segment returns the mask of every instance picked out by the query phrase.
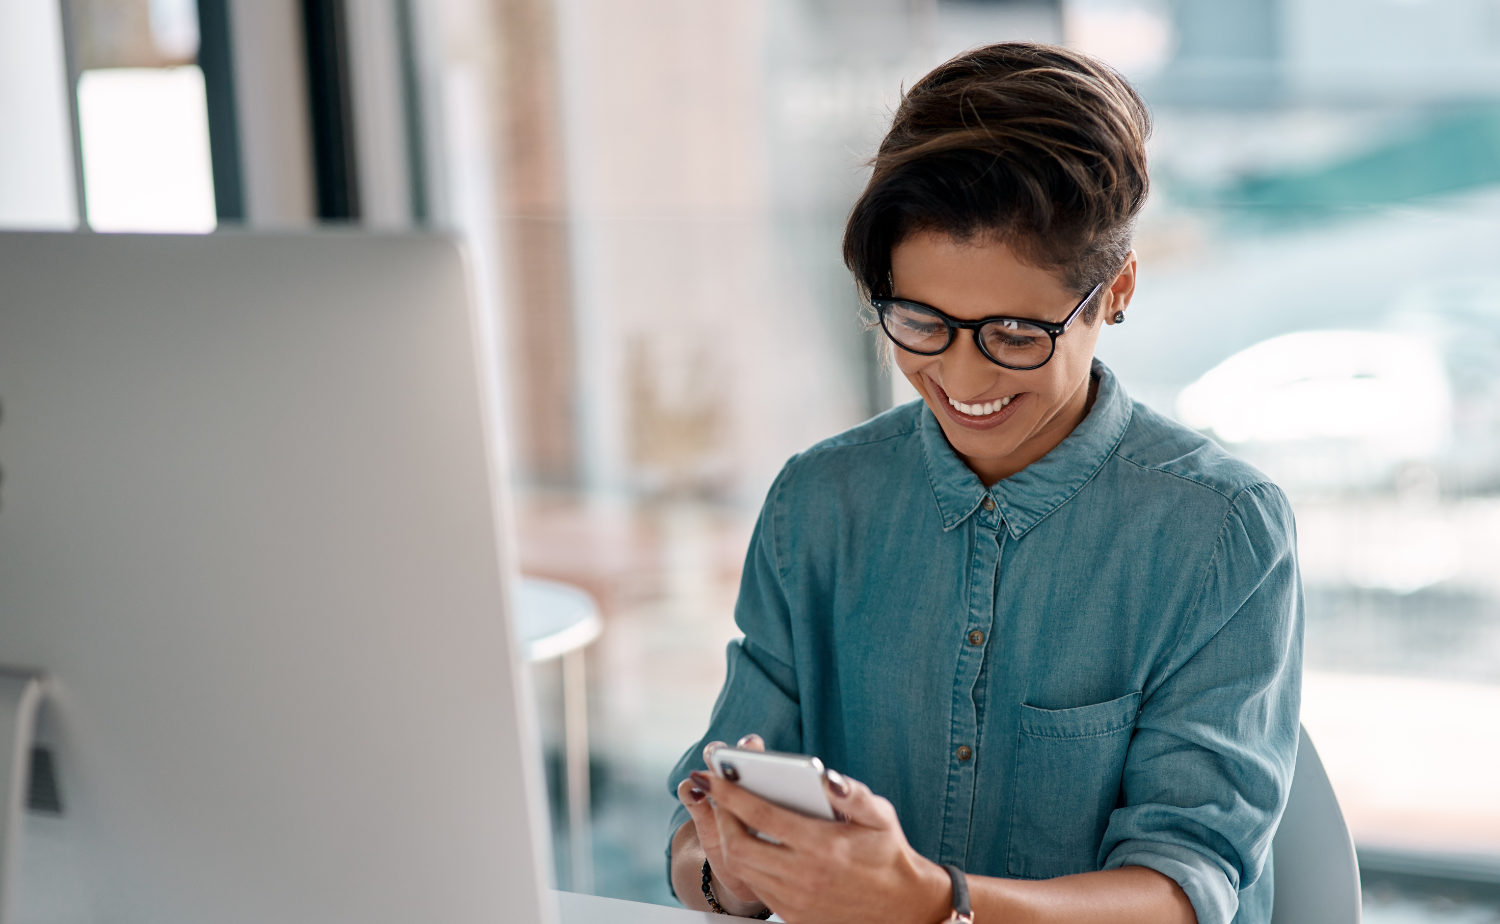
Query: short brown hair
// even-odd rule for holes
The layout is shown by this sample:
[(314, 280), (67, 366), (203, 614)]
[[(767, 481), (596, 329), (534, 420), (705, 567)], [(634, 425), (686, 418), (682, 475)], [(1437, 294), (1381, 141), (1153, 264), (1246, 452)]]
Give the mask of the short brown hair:
[[(914, 232), (939, 231), (965, 241), (986, 235), (1002, 241), (1028, 264), (1057, 272), (1063, 282), (1081, 296), (1119, 271), (1130, 249), (1134, 222), (1148, 195), (1145, 147), (1151, 119), (1140, 96), (1118, 72), (1089, 56), (1058, 46), (1017, 42), (996, 44), (966, 52), (935, 69), (906, 91), (873, 163), (873, 174), (847, 221), (843, 258), (866, 296), (890, 295), (891, 250)], [(1097, 309), (1090, 305), (1084, 319), (1091, 324)]]

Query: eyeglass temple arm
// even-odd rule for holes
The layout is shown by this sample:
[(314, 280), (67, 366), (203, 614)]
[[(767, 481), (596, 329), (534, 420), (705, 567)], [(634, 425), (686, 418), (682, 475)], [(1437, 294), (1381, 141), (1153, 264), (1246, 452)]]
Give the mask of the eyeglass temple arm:
[(1075, 308), (1065, 320), (1062, 325), (1064, 331), (1068, 330), (1084, 308), (1098, 293), (1103, 287), (1105, 283), (1101, 282), (1091, 289), (1089, 293), (1079, 302)]

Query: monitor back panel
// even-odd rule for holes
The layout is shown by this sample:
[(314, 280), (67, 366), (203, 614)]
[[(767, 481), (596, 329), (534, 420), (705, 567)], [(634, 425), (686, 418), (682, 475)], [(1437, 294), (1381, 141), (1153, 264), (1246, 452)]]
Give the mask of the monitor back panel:
[(191, 236), (0, 233), (0, 665), (45, 671), (51, 682), (37, 737), (53, 755), (62, 813), (27, 815), (11, 909), (18, 921), (289, 924), (546, 921), (544, 821), (526, 692), (507, 615), (507, 579), (496, 516), (497, 479), (481, 382), (486, 371), (460, 250), (444, 237), (323, 233)]

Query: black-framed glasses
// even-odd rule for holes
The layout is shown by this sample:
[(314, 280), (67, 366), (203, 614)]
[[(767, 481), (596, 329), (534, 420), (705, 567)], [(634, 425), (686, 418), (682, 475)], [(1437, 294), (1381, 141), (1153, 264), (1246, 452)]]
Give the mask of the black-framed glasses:
[(927, 356), (940, 354), (950, 346), (959, 329), (972, 330), (977, 347), (987, 359), (1005, 368), (1021, 371), (1033, 370), (1046, 364), (1055, 352), (1056, 339), (1069, 329), (1085, 307), (1103, 287), (1100, 282), (1082, 299), (1063, 322), (1057, 323), (1010, 317), (990, 317), (973, 321), (956, 320), (934, 307), (905, 299), (873, 297), (871, 303), (878, 313), (882, 329), (896, 345), (909, 352)]

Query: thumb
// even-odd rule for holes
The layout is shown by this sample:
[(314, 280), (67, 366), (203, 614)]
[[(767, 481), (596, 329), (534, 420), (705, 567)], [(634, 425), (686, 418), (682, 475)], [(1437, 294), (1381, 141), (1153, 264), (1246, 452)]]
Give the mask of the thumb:
[(876, 795), (864, 784), (829, 769), (825, 771), (825, 782), (831, 806), (849, 822), (872, 828), (889, 828), (894, 820), (894, 810), (889, 801)]

